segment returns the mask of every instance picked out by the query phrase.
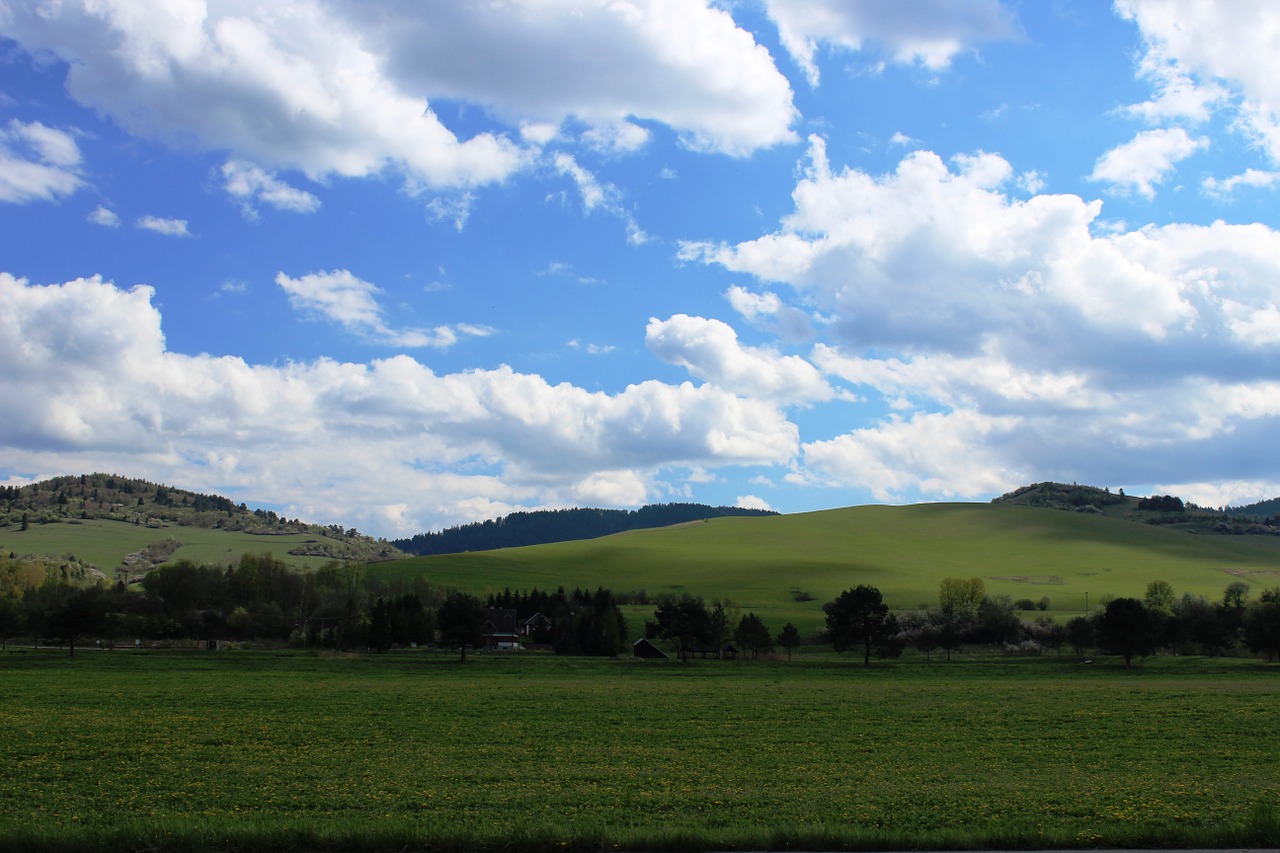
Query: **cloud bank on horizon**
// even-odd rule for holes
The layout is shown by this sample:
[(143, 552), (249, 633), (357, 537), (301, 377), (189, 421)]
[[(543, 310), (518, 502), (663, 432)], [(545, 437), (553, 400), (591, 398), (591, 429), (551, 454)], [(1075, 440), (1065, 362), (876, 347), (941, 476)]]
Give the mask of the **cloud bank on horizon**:
[(1264, 0), (1117, 0), (1113, 7), (930, 0), (885, 4), (782, 0), (518, 0), (395, 5), (283, 0), (266, 8), (233, 0), (0, 0), (0, 483), (103, 470), (223, 494), (298, 517), (395, 537), (528, 508), (692, 500), (798, 511), (868, 501), (985, 499), (1031, 481), (1054, 479), (1177, 494), (1209, 506), (1280, 495), (1280, 465), (1270, 451), (1280, 430), (1280, 100), (1280, 8)]

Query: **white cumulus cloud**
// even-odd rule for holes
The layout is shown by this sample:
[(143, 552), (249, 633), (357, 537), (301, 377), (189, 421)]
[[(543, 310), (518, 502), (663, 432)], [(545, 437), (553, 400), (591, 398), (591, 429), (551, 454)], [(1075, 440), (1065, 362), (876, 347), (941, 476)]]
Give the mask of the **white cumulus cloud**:
[(104, 206), (100, 205), (87, 216), (88, 221), (99, 226), (111, 228), (116, 228), (120, 226), (121, 222), (120, 217), (115, 212)]
[(320, 200), (311, 193), (295, 188), (280, 180), (272, 174), (254, 165), (238, 161), (229, 161), (222, 166), (222, 174), (226, 191), (240, 202), (246, 214), (251, 218), (256, 216), (255, 202), (267, 204), (281, 210), (300, 213), (312, 213), (320, 207)]
[(633, 504), (647, 498), (658, 471), (786, 463), (798, 452), (798, 430), (773, 406), (714, 387), (643, 382), (611, 395), (500, 368), (440, 375), (404, 354), (363, 364), (322, 359), (271, 366), (250, 364), (235, 356), (183, 355), (167, 350), (150, 287), (123, 290), (96, 277), (40, 287), (0, 272), (0, 452), (17, 471), (129, 470), (153, 480), (218, 491), (235, 482), (233, 495), (282, 506), (289, 515), (351, 523), (376, 534), (397, 535), (482, 517), (494, 507), (570, 505), (586, 499)]
[(1155, 83), (1156, 97), (1132, 109), (1139, 114), (1158, 120), (1171, 116), (1203, 121), (1214, 111), (1226, 109), (1276, 164), (1280, 164), (1280, 75), (1276, 75), (1277, 34), (1280, 30), (1280, 7), (1269, 0), (1116, 0), (1117, 12), (1137, 25), (1147, 44), (1140, 71)]
[(901, 0), (889, 3), (855, 3), (844, 0), (767, 0), (768, 13), (777, 26), (784, 46), (806, 75), (812, 85), (817, 85), (820, 77), (816, 56), (821, 44), (848, 51), (862, 50), (866, 42), (878, 42), (894, 61), (919, 64), (935, 70), (947, 67), (956, 54), (973, 49), (981, 43), (1015, 38), (1021, 33), (1014, 13), (997, 0), (970, 0), (964, 4), (943, 0)]
[(1107, 151), (1098, 161), (1090, 176), (1090, 180), (1110, 183), (1122, 190), (1133, 190), (1148, 198), (1155, 197), (1155, 185), (1163, 182), (1166, 175), (1175, 169), (1176, 164), (1209, 145), (1208, 137), (1192, 138), (1182, 127), (1139, 132), (1132, 140)]
[(0, 131), (0, 202), (24, 204), (34, 201), (53, 201), (72, 194), (83, 186), (81, 174), (81, 154), (73, 136), (67, 132), (49, 127), (39, 122), (27, 122), (11, 119)]
[[(1171, 470), (1187, 481), (1280, 478), (1280, 464), (1270, 463), (1269, 436), (1280, 427), (1280, 405), (1272, 401), (1280, 357), (1280, 231), (1261, 224), (1167, 225), (1093, 231), (1102, 204), (1065, 194), (1018, 199), (1007, 192), (1014, 171), (1001, 158), (983, 153), (946, 162), (931, 152), (915, 152), (884, 176), (830, 166), (821, 140), (815, 140), (793, 195), (796, 209), (773, 231), (737, 244), (686, 242), (681, 257), (752, 275), (775, 290), (787, 285), (822, 317), (825, 342), (814, 349), (811, 363), (871, 402), (890, 407), (895, 416), (835, 438), (807, 441), (798, 479), (865, 486), (878, 495), (916, 495), (912, 482), (942, 495), (974, 494), (1027, 478), (1136, 483), (1169, 482)], [(746, 317), (766, 316), (782, 300), (740, 289), (730, 300)], [(958, 457), (948, 462), (928, 441)]]
[[(539, 147), (555, 139), (558, 127), (592, 148), (624, 153), (643, 146), (650, 132), (636, 121), (659, 122), (673, 129), (689, 148), (738, 156), (795, 139), (791, 126), (797, 115), (789, 85), (766, 50), (726, 12), (698, 0), (582, 0), (480, 0), (465, 3), (355, 4), (329, 0), (280, 0), (264, 6), (194, 0), (68, 0), (58, 3), (18, 0), (5, 6), (5, 34), (33, 55), (54, 56), (66, 63), (66, 88), (77, 101), (108, 116), (134, 135), (229, 153), (230, 163), (255, 163), (261, 174), (239, 165), (228, 179), (230, 192), (291, 210), (314, 209), (307, 194), (278, 183), (270, 169), (297, 169), (313, 179), (401, 174), (408, 189), (465, 193), (476, 186), (500, 182), (537, 161)], [(25, 198), (67, 194), (79, 184), (68, 162), (31, 163), (15, 178), (19, 161), (5, 148), (4, 171)], [(467, 135), (450, 128), (433, 106), (441, 100), (474, 105), (499, 125)]]
[(774, 352), (743, 345), (732, 328), (721, 321), (679, 314), (665, 320), (651, 319), (646, 330), (646, 343), (650, 351), (664, 361), (684, 367), (695, 376), (717, 386), (748, 397), (795, 403), (808, 403), (832, 399), (833, 391), (814, 366), (799, 356), (784, 356)]

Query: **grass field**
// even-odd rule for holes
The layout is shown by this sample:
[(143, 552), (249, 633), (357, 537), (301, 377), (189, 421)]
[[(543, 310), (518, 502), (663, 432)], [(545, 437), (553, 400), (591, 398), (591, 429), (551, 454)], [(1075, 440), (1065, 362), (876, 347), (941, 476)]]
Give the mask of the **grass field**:
[[(823, 622), (822, 604), (854, 584), (877, 586), (895, 610), (936, 603), (939, 579), (948, 576), (983, 577), (988, 593), (1035, 600), (1048, 596), (1052, 612), (1061, 617), (1083, 612), (1087, 593), (1095, 606), (1103, 596), (1141, 596), (1151, 580), (1170, 581), (1179, 595), (1188, 591), (1219, 600), (1227, 584), (1242, 579), (1257, 591), (1280, 584), (1280, 537), (1195, 534), (1131, 521), (1039, 508), (994, 504), (927, 504), (902, 507), (871, 506), (762, 518), (723, 518), (671, 528), (634, 532), (586, 541), (405, 560), (371, 566), (372, 577), (425, 577), (433, 583), (479, 594), (511, 589), (605, 586), (619, 592), (644, 588), (651, 594), (685, 590), (708, 598), (731, 598), (742, 610), (760, 613), (775, 631), (789, 620), (806, 632)], [(795, 602), (794, 588), (811, 593), (813, 601)]]
[(0, 526), (0, 551), (19, 555), (38, 554), (60, 557), (69, 554), (100, 567), (110, 578), (124, 556), (171, 537), (183, 543), (169, 559), (213, 565), (229, 565), (237, 562), (243, 553), (269, 553), (299, 569), (315, 569), (328, 562), (327, 558), (289, 555), (288, 551), (312, 540), (324, 541), (316, 534), (256, 535), (243, 532), (181, 526), (150, 528), (120, 521), (93, 519), (31, 525), (27, 531), (21, 531), (19, 525)]
[(971, 849), (1154, 846), (1260, 847), (1280, 845), (1280, 676), (1275, 667), (1242, 660), (1153, 659), (1131, 672), (1112, 662), (1085, 666), (1067, 658), (970, 660), (951, 664), (909, 658), (865, 669), (831, 655), (792, 662), (637, 662), (531, 656), (477, 657), (464, 664), (429, 651), (328, 659), (290, 652), (60, 654), (25, 650), (0, 655), (0, 851), (140, 849), (487, 850)]

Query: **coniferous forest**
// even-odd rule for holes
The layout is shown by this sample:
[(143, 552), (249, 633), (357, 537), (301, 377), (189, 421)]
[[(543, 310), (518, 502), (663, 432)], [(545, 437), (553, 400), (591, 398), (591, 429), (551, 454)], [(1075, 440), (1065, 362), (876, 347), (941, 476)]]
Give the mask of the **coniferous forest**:
[(594, 538), (637, 529), (661, 527), (718, 517), (776, 515), (772, 511), (731, 507), (715, 507), (690, 503), (669, 503), (644, 506), (636, 510), (580, 508), (512, 513), (504, 517), (418, 534), (410, 538), (394, 540), (390, 544), (414, 556), (424, 556), (525, 546)]

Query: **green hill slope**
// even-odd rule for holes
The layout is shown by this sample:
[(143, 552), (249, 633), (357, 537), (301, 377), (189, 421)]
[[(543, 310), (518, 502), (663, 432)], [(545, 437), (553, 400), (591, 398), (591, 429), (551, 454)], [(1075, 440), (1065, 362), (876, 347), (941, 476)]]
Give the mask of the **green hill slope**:
[(892, 607), (904, 609), (935, 603), (939, 579), (947, 576), (982, 577), (989, 593), (1036, 600), (1048, 596), (1051, 611), (1061, 615), (1080, 612), (1107, 596), (1140, 596), (1150, 580), (1167, 580), (1178, 590), (1218, 598), (1230, 582), (1243, 579), (1257, 590), (1280, 584), (1280, 537), (1206, 535), (1103, 516), (1008, 504), (930, 504), (901, 507), (870, 506), (764, 518), (724, 518), (657, 530), (639, 531), (588, 541), (396, 561), (370, 567), (371, 576), (396, 577), (424, 576), (429, 582), (481, 594), (511, 589), (606, 586), (617, 592), (645, 591), (650, 595), (683, 590), (708, 598), (729, 598), (744, 611), (756, 611), (774, 626), (790, 620), (804, 629), (822, 622), (821, 605), (844, 589), (862, 582), (879, 587)]
[[(83, 565), (107, 578), (124, 564), (141, 570), (166, 558), (219, 565), (237, 561), (242, 553), (270, 553), (299, 569), (315, 568), (332, 559), (367, 561), (406, 556), (388, 543), (336, 525), (323, 526), (280, 517), (273, 511), (253, 510), (219, 495), (209, 495), (117, 475), (98, 473), (54, 478), (21, 487), (0, 486), (0, 553), (41, 558), (46, 564)], [(76, 569), (77, 580), (88, 577)]]
[(125, 565), (131, 566), (130, 577), (136, 579), (153, 563), (186, 559), (196, 563), (212, 565), (234, 565), (244, 553), (269, 553), (299, 570), (318, 568), (330, 560), (327, 556), (296, 552), (336, 551), (342, 547), (342, 542), (311, 533), (257, 534), (245, 531), (185, 526), (174, 524), (160, 528), (104, 519), (72, 520), (31, 526), (23, 532), (18, 525), (0, 526), (0, 553), (18, 556), (39, 556), (47, 563), (55, 564), (74, 558), (75, 562), (95, 567), (106, 578), (115, 579), (117, 569)]

